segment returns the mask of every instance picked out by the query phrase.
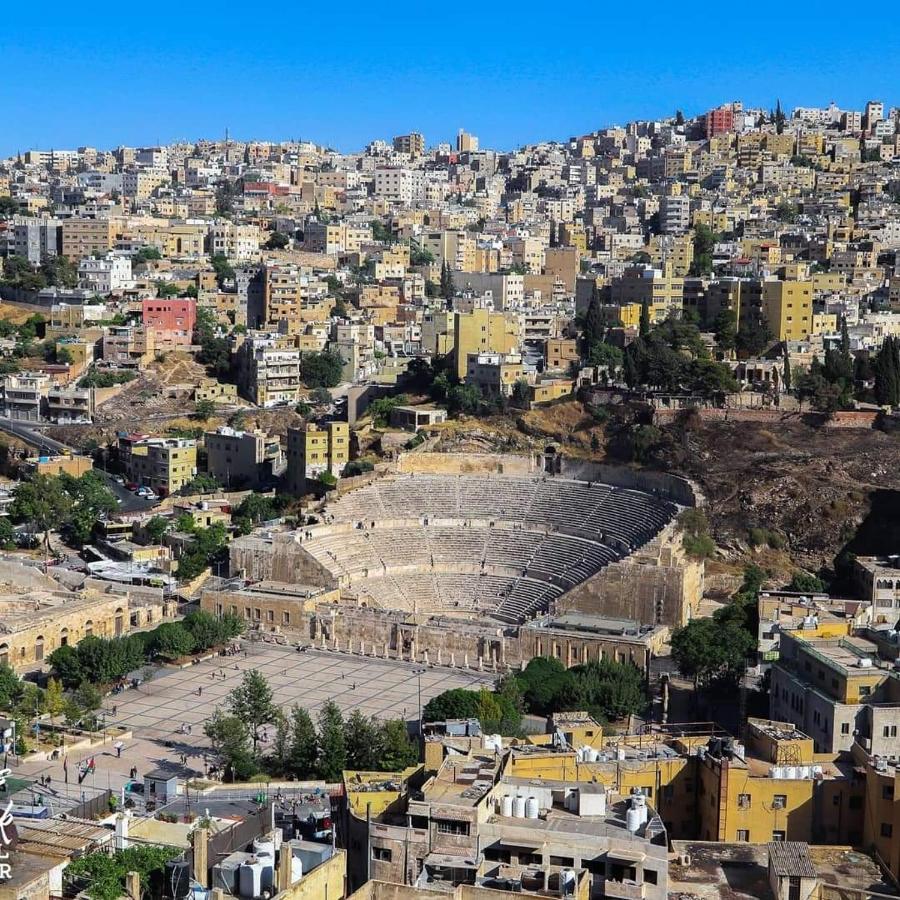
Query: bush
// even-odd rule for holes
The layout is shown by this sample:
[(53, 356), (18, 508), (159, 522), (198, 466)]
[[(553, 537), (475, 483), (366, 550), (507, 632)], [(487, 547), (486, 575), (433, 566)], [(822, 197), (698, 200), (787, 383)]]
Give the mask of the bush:
[(374, 470), (374, 464), (368, 460), (356, 460), (348, 463), (343, 470), (342, 477), (354, 477)]

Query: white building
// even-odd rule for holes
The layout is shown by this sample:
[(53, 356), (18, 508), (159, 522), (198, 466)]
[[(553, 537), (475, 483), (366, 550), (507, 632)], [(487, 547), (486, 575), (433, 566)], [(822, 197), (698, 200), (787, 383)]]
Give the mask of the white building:
[(103, 258), (88, 257), (81, 260), (78, 271), (80, 286), (99, 294), (104, 295), (128, 288), (133, 285), (132, 270), (132, 263), (130, 257), (122, 255), (110, 254)]

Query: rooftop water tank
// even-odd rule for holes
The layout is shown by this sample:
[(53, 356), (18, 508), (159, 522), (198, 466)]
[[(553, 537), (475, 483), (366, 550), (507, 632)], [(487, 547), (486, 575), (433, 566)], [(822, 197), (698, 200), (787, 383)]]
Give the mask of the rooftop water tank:
[(501, 797), (501, 814), (503, 817), (510, 818), (513, 814), (513, 800), (511, 796), (506, 794)]
[(520, 796), (516, 796), (513, 801), (513, 817), (518, 818), (525, 818), (526, 812), (526, 801), (524, 797)]
[(262, 893), (262, 881), (263, 865), (258, 861), (253, 861), (245, 864), (241, 867), (239, 877), (239, 896), (246, 898), (253, 898), (260, 897)]
[(626, 811), (626, 827), (629, 832), (633, 833), (637, 833), (641, 825), (641, 811), (630, 806)]
[(537, 799), (533, 797), (528, 797), (526, 803), (526, 807), (525, 812), (526, 818), (533, 819), (537, 819), (539, 816), (539, 805)]

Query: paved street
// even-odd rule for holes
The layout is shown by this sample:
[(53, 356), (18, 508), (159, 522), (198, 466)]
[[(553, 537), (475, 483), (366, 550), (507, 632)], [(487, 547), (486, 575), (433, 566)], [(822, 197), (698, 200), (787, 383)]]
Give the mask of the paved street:
[[(244, 671), (255, 668), (265, 674), (279, 704), (287, 711), (294, 702), (306, 708), (314, 718), (324, 701), (333, 697), (346, 715), (357, 708), (370, 717), (418, 719), (418, 678), (414, 664), (377, 660), (324, 651), (297, 652), (294, 648), (262, 643), (246, 643), (248, 656), (220, 657), (183, 670), (165, 670), (141, 687), (107, 699), (104, 705), (109, 714), (115, 704), (118, 715), (107, 717), (110, 724), (124, 725), (135, 732), (118, 758), (111, 742), (104, 747), (69, 755), (69, 785), (65, 784), (62, 760), (12, 767), (16, 775), (32, 779), (50, 775), (51, 791), (35, 788), (50, 803), (61, 809), (97, 792), (108, 788), (119, 791), (133, 765), (140, 775), (157, 765), (178, 766), (182, 752), (189, 758), (183, 775), (203, 775), (208, 742), (203, 732), (204, 721), (238, 683)], [(492, 676), (428, 667), (421, 676), (422, 703), (452, 687), (474, 688), (492, 682)], [(95, 771), (80, 787), (76, 784), (78, 762), (95, 757)], [(191, 734), (181, 734), (182, 723), (190, 726)], [(29, 802), (27, 792), (17, 797), (17, 802)], [(273, 740), (274, 729), (269, 727), (268, 739)]]

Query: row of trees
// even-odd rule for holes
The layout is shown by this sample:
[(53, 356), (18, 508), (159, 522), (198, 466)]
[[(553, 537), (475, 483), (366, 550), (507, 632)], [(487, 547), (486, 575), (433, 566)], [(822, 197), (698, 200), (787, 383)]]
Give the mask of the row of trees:
[[(238, 781), (248, 780), (258, 772), (301, 780), (319, 778), (331, 783), (340, 781), (344, 769), (394, 772), (417, 763), (419, 754), (402, 720), (379, 721), (355, 711), (345, 720), (333, 699), (325, 702), (320, 710), (315, 724), (307, 711), (295, 704), (286, 715), (276, 704), (271, 689), (263, 675), (255, 669), (244, 673), (241, 683), (227, 696), (225, 708), (217, 708), (203, 728), (226, 770), (226, 777)], [(267, 752), (261, 752), (261, 743), (267, 744)]]
[(172, 659), (224, 645), (239, 635), (244, 629), (243, 620), (229, 613), (218, 619), (202, 609), (190, 612), (181, 622), (164, 623), (153, 630), (120, 637), (106, 638), (91, 635), (84, 638), (76, 645), (60, 646), (49, 655), (48, 661), (54, 673), (65, 689), (74, 689), (85, 683), (102, 686), (111, 685), (157, 658)]
[(520, 734), (523, 712), (545, 715), (572, 709), (587, 710), (600, 722), (620, 719), (643, 710), (648, 702), (644, 675), (635, 665), (605, 659), (567, 669), (561, 661), (552, 657), (534, 657), (520, 673), (502, 677), (495, 691), (454, 689), (445, 692), (430, 700), (423, 711), (423, 721), (439, 721), (458, 718), (478, 718), (485, 732), (514, 736)]

